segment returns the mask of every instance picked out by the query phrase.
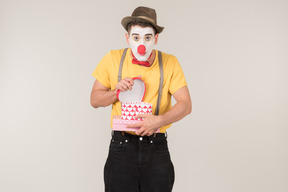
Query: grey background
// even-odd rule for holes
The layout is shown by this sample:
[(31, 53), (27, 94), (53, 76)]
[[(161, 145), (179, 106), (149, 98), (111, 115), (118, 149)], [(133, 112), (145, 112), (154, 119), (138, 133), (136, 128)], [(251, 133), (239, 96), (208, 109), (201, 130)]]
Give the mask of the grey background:
[(64, 0), (0, 0), (0, 176), (0, 192), (82, 192), (103, 191), (103, 168), (107, 155), (110, 136), (110, 107), (97, 109), (91, 107), (89, 101), (91, 89), (94, 79), (91, 74), (102, 57), (110, 50), (127, 47), (124, 36), (125, 32), (120, 23), (123, 17), (130, 15), (137, 6), (144, 5), (156, 8), (158, 15), (158, 23), (166, 28), (159, 37), (159, 43), (156, 48), (170, 54), (176, 55), (182, 66), (188, 82), (193, 104), (193, 113), (168, 129), (168, 138), (171, 152), (176, 171), (175, 192), (288, 192), (288, 152), (287, 148), (288, 124), (287, 116), (288, 98), (288, 2), (284, 0), (245, 0), (241, 1), (229, 0), (179, 1), (125, 0), (120, 1)]

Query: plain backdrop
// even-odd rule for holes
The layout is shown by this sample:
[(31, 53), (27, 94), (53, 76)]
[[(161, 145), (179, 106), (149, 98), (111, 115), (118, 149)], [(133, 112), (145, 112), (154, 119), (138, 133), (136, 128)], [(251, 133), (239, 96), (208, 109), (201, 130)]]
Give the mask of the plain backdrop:
[(158, 24), (165, 27), (164, 32), (160, 34), (157, 49), (176, 56), (180, 62), (187, 80), (193, 104), (193, 112), (167, 130), (170, 150), (176, 173), (174, 192), (288, 192), (288, 99), (288, 0), (282, 0), (188, 0), (167, 1), (113, 0), (108, 1), (90, 0), (0, 0), (0, 192), (104, 192), (103, 169), (107, 156), (110, 139), (110, 107), (95, 109), (90, 106), (90, 92), (95, 79), (91, 74), (102, 57), (111, 50), (127, 47), (124, 30), (120, 23), (122, 18), (130, 15), (137, 6), (144, 5), (157, 9)]

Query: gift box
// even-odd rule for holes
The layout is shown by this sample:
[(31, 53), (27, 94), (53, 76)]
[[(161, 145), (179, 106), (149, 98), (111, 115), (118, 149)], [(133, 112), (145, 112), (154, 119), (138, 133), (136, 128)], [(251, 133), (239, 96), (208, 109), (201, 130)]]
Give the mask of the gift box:
[(130, 124), (134, 124), (138, 122), (142, 122), (139, 120), (123, 120), (121, 116), (114, 116), (113, 119), (113, 130), (118, 131), (136, 131), (140, 128), (136, 127), (129, 128), (125, 127)]
[(117, 94), (119, 101), (121, 101), (122, 110), (121, 119), (126, 120), (142, 120), (142, 118), (136, 118), (136, 115), (141, 114), (152, 114), (152, 104), (148, 103), (142, 102), (145, 95), (146, 89), (146, 87), (144, 81), (139, 77), (133, 77), (134, 83), (131, 90), (128, 90), (123, 92), (119, 90)]
[[(152, 114), (152, 104), (148, 103), (142, 102), (145, 95), (146, 89), (146, 87), (144, 81), (139, 77), (133, 77), (134, 83), (131, 90), (123, 91), (118, 90), (117, 95), (118, 100), (121, 102), (121, 116), (117, 116), (113, 118), (113, 130), (135, 131), (139, 129), (140, 128), (126, 128), (126, 125), (140, 122), (144, 119), (140, 118), (136, 118), (136, 115), (141, 114)], [(156, 132), (159, 132), (159, 128), (158, 131)]]

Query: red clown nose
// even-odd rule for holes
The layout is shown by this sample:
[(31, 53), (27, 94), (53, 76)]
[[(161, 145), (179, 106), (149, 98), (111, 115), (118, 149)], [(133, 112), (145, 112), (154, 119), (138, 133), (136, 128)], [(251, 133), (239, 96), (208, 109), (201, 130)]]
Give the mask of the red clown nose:
[(141, 55), (145, 55), (146, 49), (144, 45), (139, 45), (137, 49), (138, 53)]

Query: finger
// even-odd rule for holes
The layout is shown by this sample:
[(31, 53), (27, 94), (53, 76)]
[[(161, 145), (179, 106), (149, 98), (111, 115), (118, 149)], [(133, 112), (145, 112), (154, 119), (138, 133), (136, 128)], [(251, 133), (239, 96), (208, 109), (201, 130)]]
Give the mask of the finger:
[(140, 135), (143, 136), (147, 136), (145, 135), (149, 136), (149, 132), (145, 131)]
[(144, 128), (140, 128), (139, 130), (135, 132), (138, 136), (139, 135), (143, 133), (144, 131), (145, 133), (145, 129)]
[(121, 91), (127, 91), (128, 89), (126, 85), (122, 84), (119, 83), (118, 86)]
[(117, 89), (121, 91), (124, 91), (123, 85), (120, 81), (116, 86), (116, 90)]
[(132, 87), (132, 85), (130, 81), (125, 79), (123, 79), (118, 83), (124, 85), (128, 87), (130, 90)]
[(130, 124), (126, 125), (126, 128), (137, 128), (142, 126), (142, 125), (141, 121), (140, 123)]
[(127, 76), (124, 80), (128, 81), (131, 85), (134, 85), (134, 80), (132, 78), (128, 77)]
[(150, 115), (148, 114), (139, 114), (135, 116), (137, 117), (135, 118), (146, 118)]
[(124, 86), (126, 86), (130, 91), (132, 88), (132, 86), (130, 82), (128, 81), (122, 81), (121, 84), (122, 82)]
[(125, 80), (122, 80), (118, 83), (122, 85), (122, 87), (124, 87), (127, 92), (128, 88), (130, 91), (132, 88), (132, 86), (130, 82)]

